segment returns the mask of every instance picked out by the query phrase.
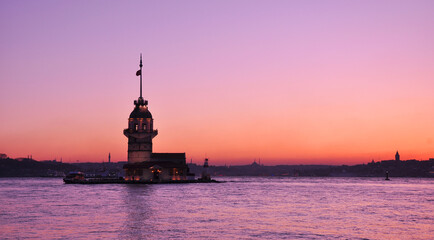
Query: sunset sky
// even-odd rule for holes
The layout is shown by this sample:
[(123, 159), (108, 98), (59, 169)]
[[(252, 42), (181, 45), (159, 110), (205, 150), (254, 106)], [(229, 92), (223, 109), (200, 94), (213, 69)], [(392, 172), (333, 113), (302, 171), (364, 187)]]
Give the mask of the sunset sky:
[(402, 159), (434, 159), (434, 1), (240, 1), (236, 0), (224, 1), (40, 1), (2, 0), (0, 5), (0, 152), (15, 158), (31, 155), (38, 160), (57, 159), (65, 162), (106, 161), (109, 151), (113, 161), (127, 161), (127, 138), (123, 135), (134, 101), (139, 95), (139, 78), (135, 76), (139, 62), (139, 54), (143, 54), (143, 95), (148, 101), (158, 135), (154, 140), (154, 152), (186, 152), (188, 161), (202, 163), (206, 156), (213, 165), (251, 164), (255, 159), (266, 165), (285, 164), (354, 164), (393, 158), (398, 149)]

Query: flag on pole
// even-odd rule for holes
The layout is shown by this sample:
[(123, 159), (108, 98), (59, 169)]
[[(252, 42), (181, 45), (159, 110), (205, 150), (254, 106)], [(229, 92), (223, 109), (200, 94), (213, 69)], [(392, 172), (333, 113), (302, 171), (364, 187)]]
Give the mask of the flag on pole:
[(141, 74), (141, 70), (139, 70), (136, 72), (136, 76), (140, 76)]

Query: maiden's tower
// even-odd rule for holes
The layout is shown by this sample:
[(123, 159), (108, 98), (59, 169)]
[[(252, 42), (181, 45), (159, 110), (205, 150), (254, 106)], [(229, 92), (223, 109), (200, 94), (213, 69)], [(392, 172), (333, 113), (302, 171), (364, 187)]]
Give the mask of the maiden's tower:
[(128, 128), (124, 129), (123, 133), (128, 139), (128, 163), (124, 165), (125, 175), (125, 181), (152, 182), (162, 182), (183, 181), (187, 180), (189, 170), (186, 161), (185, 153), (153, 153), (152, 146), (153, 148), (152, 139), (158, 135), (158, 130), (154, 129), (152, 115), (148, 108), (148, 101), (142, 97), (142, 56), (140, 56), (140, 70), (135, 74), (140, 77), (140, 95), (138, 99), (134, 101), (134, 108), (129, 117), (128, 122)]

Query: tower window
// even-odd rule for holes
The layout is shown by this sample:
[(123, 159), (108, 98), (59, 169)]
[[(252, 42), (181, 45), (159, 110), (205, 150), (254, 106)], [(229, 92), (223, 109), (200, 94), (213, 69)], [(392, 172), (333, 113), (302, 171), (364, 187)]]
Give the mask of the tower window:
[(134, 124), (134, 130), (137, 131), (138, 131), (138, 124)]
[(146, 124), (142, 124), (142, 129), (145, 130), (146, 130)]

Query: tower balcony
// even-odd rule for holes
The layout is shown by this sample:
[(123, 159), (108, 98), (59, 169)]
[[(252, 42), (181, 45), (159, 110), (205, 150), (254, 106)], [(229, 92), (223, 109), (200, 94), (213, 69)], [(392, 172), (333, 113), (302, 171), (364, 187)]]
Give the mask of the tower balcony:
[(140, 138), (144, 138), (147, 136), (151, 135), (153, 139), (157, 134), (158, 136), (158, 129), (152, 130), (153, 131), (141, 130), (137, 130), (128, 128), (123, 130), (124, 135), (128, 137)]

